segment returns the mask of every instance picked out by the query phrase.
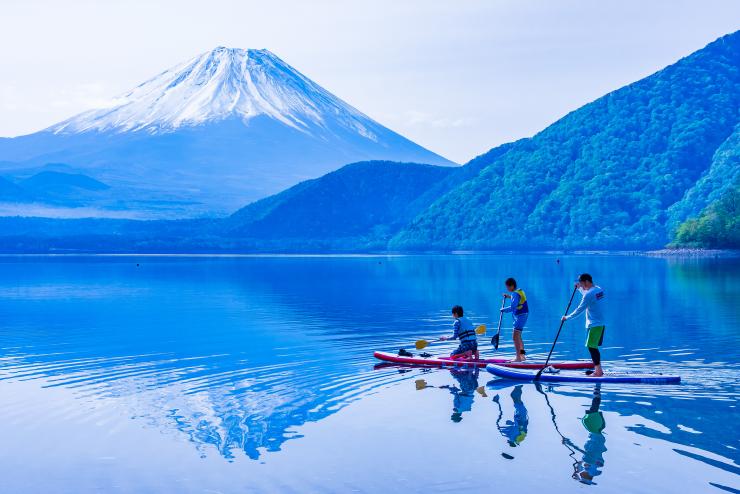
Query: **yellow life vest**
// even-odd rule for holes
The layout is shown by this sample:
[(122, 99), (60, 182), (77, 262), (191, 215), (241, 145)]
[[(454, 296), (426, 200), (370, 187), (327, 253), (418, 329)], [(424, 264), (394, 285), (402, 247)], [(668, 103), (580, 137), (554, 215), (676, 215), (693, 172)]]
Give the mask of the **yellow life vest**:
[(528, 307), (527, 299), (525, 293), (522, 289), (517, 289), (513, 290), (520, 296), (519, 304), (514, 308), (514, 314), (517, 315), (523, 314), (529, 312)]

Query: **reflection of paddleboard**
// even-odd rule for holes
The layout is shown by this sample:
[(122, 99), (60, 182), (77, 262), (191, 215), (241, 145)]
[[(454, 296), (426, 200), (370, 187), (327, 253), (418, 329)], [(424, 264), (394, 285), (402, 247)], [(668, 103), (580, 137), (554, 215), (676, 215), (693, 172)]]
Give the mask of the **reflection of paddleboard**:
[[(450, 357), (444, 357), (434, 356), (425, 358), (418, 356), (400, 356), (394, 353), (377, 351), (373, 353), (376, 358), (384, 361), (402, 364), (435, 367), (452, 367), (465, 368), (484, 367), (489, 364), (495, 364), (508, 367), (523, 369), (541, 369), (545, 363), (541, 361), (510, 362), (506, 359), (502, 358), (498, 359), (481, 359), (477, 361), (466, 359), (453, 359)], [(568, 361), (550, 362), (550, 366), (560, 369), (590, 369), (594, 367), (591, 361), (579, 361)]]
[[(564, 372), (553, 374), (543, 372), (537, 381), (548, 382), (592, 382), (652, 384), (671, 384), (680, 383), (680, 376), (674, 376), (658, 374), (630, 374), (608, 373), (601, 377), (592, 377), (582, 374)], [(508, 368), (500, 365), (490, 364), (485, 367), (489, 372), (499, 377), (517, 380), (534, 381), (537, 373), (525, 370)]]

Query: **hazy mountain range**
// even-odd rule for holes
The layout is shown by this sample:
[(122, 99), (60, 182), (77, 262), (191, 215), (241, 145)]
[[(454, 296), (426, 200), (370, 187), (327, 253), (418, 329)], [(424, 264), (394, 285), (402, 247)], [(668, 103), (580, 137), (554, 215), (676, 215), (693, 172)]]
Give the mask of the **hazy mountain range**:
[(39, 198), (0, 193), (0, 210), (23, 213), (44, 208), (49, 216), (88, 216), (93, 209), (97, 217), (176, 218), (228, 214), (245, 204), (277, 192), (306, 179), (318, 177), (349, 162), (368, 159), (387, 159), (449, 165), (453, 163), (404, 138), (337, 98), (267, 50), (245, 50), (220, 47), (167, 70), (115, 99), (108, 108), (87, 111), (34, 134), (0, 141), (0, 178), (17, 183), (39, 172), (51, 170), (84, 175), (110, 185), (108, 193), (83, 198), (71, 194), (66, 205), (60, 195), (51, 205)]
[(0, 220), (0, 249), (20, 251), (62, 249), (162, 251), (317, 251), (503, 249), (644, 249), (662, 247), (680, 233), (679, 241), (708, 245), (720, 238), (723, 246), (736, 247), (740, 177), (740, 31), (721, 38), (661, 71), (606, 95), (574, 111), (532, 137), (494, 148), (459, 168), (381, 161), (358, 162), (248, 205), (226, 219), (177, 222), (144, 222), (89, 220), (68, 221), (15, 218)]

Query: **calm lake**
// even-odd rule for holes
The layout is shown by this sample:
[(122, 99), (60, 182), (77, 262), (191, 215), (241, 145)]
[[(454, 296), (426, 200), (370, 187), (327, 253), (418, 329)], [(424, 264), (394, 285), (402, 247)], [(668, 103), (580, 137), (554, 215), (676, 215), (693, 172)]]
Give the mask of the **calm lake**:
[[(427, 492), (512, 490), (526, 492), (740, 492), (740, 428), (737, 409), (740, 362), (740, 259), (671, 259), (610, 255), (539, 255), (362, 256), (358, 257), (0, 257), (0, 493), (173, 492)], [(529, 356), (547, 353), (577, 274), (588, 271), (607, 293), (607, 329), (602, 353), (606, 369), (679, 373), (681, 385), (545, 385), (498, 380), (492, 374), (376, 365), (372, 350), (413, 349), (413, 341), (451, 333), (450, 306), (461, 303), (472, 322), (489, 326), (481, 345), (482, 355), (493, 355), (489, 340), (497, 323), (504, 278), (514, 276), (528, 295), (531, 311), (524, 337)], [(585, 358), (583, 319), (567, 322), (556, 349), (557, 358)], [(512, 355), (510, 316), (506, 316), (499, 355)], [(452, 346), (447, 343), (429, 346), (430, 353), (449, 352)]]

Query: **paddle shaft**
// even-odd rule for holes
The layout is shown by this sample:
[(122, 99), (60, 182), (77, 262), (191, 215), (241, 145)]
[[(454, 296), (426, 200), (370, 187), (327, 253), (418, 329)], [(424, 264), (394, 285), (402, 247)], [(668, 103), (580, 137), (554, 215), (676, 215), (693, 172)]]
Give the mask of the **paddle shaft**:
[[(572, 441), (563, 435), (558, 426), (556, 419), (556, 414), (554, 409), (549, 400), (548, 396), (542, 388), (541, 383), (535, 383), (535, 387), (537, 391), (541, 393), (544, 397), (547, 405), (550, 411), (551, 419), (555, 429), (562, 439), (562, 443), (570, 452), (569, 456), (575, 460), (574, 467), (577, 471), (577, 461), (575, 458), (576, 451), (570, 446), (573, 445)], [(584, 451), (579, 449), (580, 453), (584, 453)]]
[[(424, 340), (416, 340), (415, 347), (419, 350), (425, 348), (431, 344), (444, 341), (452, 341), (452, 338), (441, 338), (430, 341)], [(486, 327), (483, 323), (475, 328), (475, 334), (485, 334), (486, 330)]]
[[(422, 347), (424, 348), (417, 348), (420, 350), (427, 347), (427, 346), (438, 343), (449, 343), (453, 344), (459, 340), (454, 340), (450, 339), (444, 340), (438, 339), (436, 340), (429, 341), (425, 340), (421, 340), (419, 341), (424, 341), (426, 344)], [(484, 341), (480, 340), (479, 339), (478, 343), (480, 346), (483, 342)]]
[[(560, 325), (553, 343), (549, 352), (543, 368), (538, 371), (534, 379), (537, 380), (539, 379), (544, 369), (547, 368), (550, 359), (558, 339), (565, 321), (562, 319)], [(575, 286), (565, 311), (564, 316), (568, 314), (574, 297), (577, 290), (577, 286)]]
[(432, 344), (444, 341), (446, 341), (447, 340), (440, 339), (436, 339), (431, 341), (423, 340), (418, 340), (415, 342), (415, 346), (417, 350), (421, 350)]
[(494, 345), (495, 349), (497, 349), (502, 325), (503, 314), (503, 310), (505, 307), (506, 298), (504, 295), (502, 298), (502, 302), (500, 314), (497, 331), (495, 339), (495, 343)]

